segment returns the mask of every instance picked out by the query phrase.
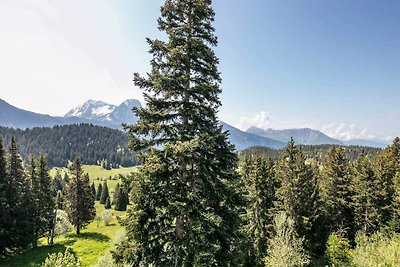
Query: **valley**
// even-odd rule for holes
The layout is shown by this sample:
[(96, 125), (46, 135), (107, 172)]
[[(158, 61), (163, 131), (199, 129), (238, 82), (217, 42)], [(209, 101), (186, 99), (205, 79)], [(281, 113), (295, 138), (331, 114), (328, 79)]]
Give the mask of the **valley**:
[(0, 1), (0, 267), (382, 267), (400, 267), (400, 171), (399, 46), (400, 2), (358, 1), (286, 1), (138, 0), (103, 1), (32, 0), (28, 1)]

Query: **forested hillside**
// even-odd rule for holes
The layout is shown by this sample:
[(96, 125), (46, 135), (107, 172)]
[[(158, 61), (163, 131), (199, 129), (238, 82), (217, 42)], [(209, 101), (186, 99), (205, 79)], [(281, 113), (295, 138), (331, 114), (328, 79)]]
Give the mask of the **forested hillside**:
[[(400, 267), (400, 137), (395, 137), (390, 145), (382, 149), (368, 147), (336, 145), (302, 145), (319, 143), (330, 138), (309, 129), (296, 130), (299, 141), (294, 140), (294, 131), (273, 132), (281, 141), (244, 132), (218, 122), (218, 111), (222, 105), (219, 60), (214, 50), (218, 43), (213, 24), (215, 17), (212, 0), (164, 0), (157, 24), (164, 37), (162, 40), (147, 38), (151, 58), (150, 68), (144, 76), (136, 72), (133, 77), (134, 84), (143, 91), (146, 103), (133, 109), (135, 120), (123, 125), (127, 132), (86, 124), (19, 130), (0, 127), (0, 266), (59, 267), (120, 267), (124, 266), (153, 267), (374, 267)], [(112, 114), (118, 108), (104, 103), (91, 101), (68, 113), (73, 117), (92, 118), (94, 114), (106, 121), (111, 118), (122, 118), (130, 112), (129, 105)], [(123, 174), (119, 168), (113, 177), (105, 178), (103, 174), (85, 172), (84, 164), (100, 164), (107, 168), (139, 164), (138, 157), (133, 153), (140, 153), (140, 164)], [(48, 166), (64, 166), (68, 163), (68, 168), (55, 168), (51, 177)], [(249, 145), (261, 145), (238, 152)], [(263, 117), (262, 124), (270, 123)], [(262, 147), (268, 145), (277, 149)]]
[(96, 126), (89, 124), (73, 125), (55, 126), (52, 128), (43, 127), (23, 130), (0, 127), (0, 134), (3, 138), (5, 146), (9, 144), (12, 136), (16, 137), (23, 160), (27, 162), (30, 154), (38, 154), (42, 152), (46, 155), (49, 167), (59, 167), (66, 166), (69, 160), (71, 161), (76, 155), (80, 155), (84, 164), (92, 165), (93, 164), (104, 164), (108, 167), (118, 165), (125, 166), (123, 167), (138, 165), (138, 158), (127, 147), (128, 139), (127, 135), (123, 132), (105, 127)]
[[(356, 160), (361, 154), (365, 154), (372, 158), (376, 156), (382, 149), (374, 147), (354, 146), (325, 145), (299, 145), (302, 149), (304, 156), (308, 159), (314, 159), (318, 161), (323, 163), (326, 155), (330, 148), (335, 147), (342, 147), (345, 154), (348, 159), (352, 162)], [(251, 155), (261, 155), (270, 157), (274, 160), (279, 159), (284, 153), (284, 149), (276, 149), (265, 147), (260, 146), (256, 146), (244, 150), (238, 153), (240, 156)]]
[[(400, 180), (400, 139), (396, 138), (391, 145), (372, 156), (361, 153), (350, 160), (344, 147), (333, 146), (321, 153), (321, 162), (307, 160), (305, 147), (297, 146), (292, 139), (276, 161), (267, 156), (248, 153), (242, 157), (239, 169), (242, 180), (242, 192), (245, 202), (245, 209), (243, 231), (246, 235), (244, 243), (245, 251), (244, 261), (250, 266), (353, 266), (361, 267), (371, 266), (399, 266), (400, 246), (399, 238)], [(253, 148), (253, 152), (262, 150)]]

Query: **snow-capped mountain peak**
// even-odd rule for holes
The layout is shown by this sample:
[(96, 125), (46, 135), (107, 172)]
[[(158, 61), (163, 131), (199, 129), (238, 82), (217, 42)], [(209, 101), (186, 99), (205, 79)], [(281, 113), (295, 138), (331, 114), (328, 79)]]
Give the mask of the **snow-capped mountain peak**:
[(98, 122), (105, 123), (106, 125), (110, 124), (114, 125), (119, 126), (123, 123), (135, 123), (137, 120), (136, 116), (132, 113), (132, 107), (141, 107), (141, 103), (135, 99), (130, 99), (124, 101), (118, 106), (106, 103), (102, 101), (93, 100), (89, 100), (73, 109), (68, 112), (64, 117), (76, 117), (89, 120), (94, 122), (94, 123)]
[(115, 110), (116, 106), (106, 103), (102, 101), (92, 100), (91, 100), (86, 101), (86, 102), (71, 110), (64, 116), (67, 117), (76, 117), (90, 119), (95, 119), (102, 120), (104, 119)]

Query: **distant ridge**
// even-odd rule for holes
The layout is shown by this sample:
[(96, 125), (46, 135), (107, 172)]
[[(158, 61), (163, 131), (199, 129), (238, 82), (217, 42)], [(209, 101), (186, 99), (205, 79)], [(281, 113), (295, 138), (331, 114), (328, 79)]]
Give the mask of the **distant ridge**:
[(345, 145), (352, 146), (366, 146), (371, 147), (384, 148), (388, 146), (389, 144), (390, 143), (386, 143), (377, 141), (361, 139), (354, 139), (346, 141), (342, 141)]
[(223, 129), (229, 131), (230, 135), (230, 139), (231, 143), (235, 144), (237, 150), (242, 150), (250, 147), (257, 146), (262, 146), (272, 148), (280, 148), (285, 147), (286, 143), (269, 138), (260, 136), (242, 131), (224, 122), (220, 121), (220, 123), (223, 127)]
[[(0, 100), (0, 126), (23, 129), (27, 128), (42, 127), (52, 127), (58, 125), (62, 125), (79, 124), (83, 123), (109, 127), (110, 128), (122, 130), (122, 123), (133, 124), (137, 122), (137, 118), (132, 111), (132, 107), (141, 107), (140, 102), (134, 98), (123, 102), (118, 106), (113, 105), (97, 100), (89, 100), (82, 104), (72, 109), (63, 117), (55, 117), (47, 115), (35, 113), (17, 108), (9, 104), (3, 100)], [(235, 145), (236, 149), (239, 150), (254, 146), (265, 146), (273, 148), (279, 148), (286, 145), (282, 142), (244, 132), (228, 124), (221, 122), (223, 129), (229, 131), (231, 143)]]
[(307, 128), (291, 129), (280, 130), (268, 129), (263, 129), (255, 127), (251, 127), (246, 131), (249, 133), (255, 134), (260, 136), (269, 138), (277, 140), (283, 142), (287, 143), (292, 136), (295, 139), (296, 143), (304, 145), (317, 145), (326, 144), (345, 145), (340, 140), (334, 139), (319, 131)]
[[(141, 108), (141, 103), (135, 99), (126, 100), (117, 106), (98, 100), (89, 100), (67, 112), (65, 116), (59, 117), (36, 113), (18, 108), (0, 99), (0, 126), (23, 129), (37, 127), (52, 127), (56, 125), (65, 125), (86, 123), (101, 126), (122, 130), (122, 123), (132, 124), (136, 123), (138, 119), (132, 111), (132, 107)], [(237, 150), (241, 150), (255, 146), (263, 146), (271, 148), (280, 148), (286, 145), (286, 144), (292, 136), (298, 144), (309, 145), (336, 144), (334, 145), (355, 145), (377, 147), (385, 147), (387, 143), (358, 139), (346, 141), (341, 141), (330, 137), (319, 131), (307, 128), (297, 129), (276, 130), (272, 129), (263, 129), (255, 127), (251, 127), (246, 131), (242, 131), (224, 122), (220, 122), (224, 129), (230, 132), (230, 142), (235, 145)]]
[(89, 121), (85, 119), (75, 118), (73, 117), (69, 118), (59, 117), (55, 117), (43, 114), (36, 113), (18, 108), (11, 105), (4, 100), (0, 99), (0, 126), (16, 128), (25, 129), (25, 128), (42, 127), (51, 127), (55, 125), (61, 125), (79, 123), (88, 123)]

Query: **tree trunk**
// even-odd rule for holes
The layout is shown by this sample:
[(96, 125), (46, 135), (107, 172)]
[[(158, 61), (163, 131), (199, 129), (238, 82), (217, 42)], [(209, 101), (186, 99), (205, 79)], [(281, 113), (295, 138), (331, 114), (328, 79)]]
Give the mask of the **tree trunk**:
[(32, 246), (34, 249), (37, 248), (38, 240), (38, 235), (36, 232), (33, 237), (32, 244)]
[(58, 209), (55, 209), (54, 214), (54, 216), (50, 231), (49, 230), (48, 245), (52, 246), (53, 245), (54, 245), (55, 228), (56, 226), (57, 210)]

